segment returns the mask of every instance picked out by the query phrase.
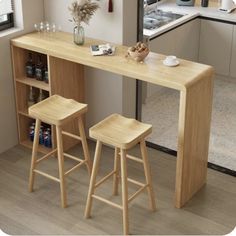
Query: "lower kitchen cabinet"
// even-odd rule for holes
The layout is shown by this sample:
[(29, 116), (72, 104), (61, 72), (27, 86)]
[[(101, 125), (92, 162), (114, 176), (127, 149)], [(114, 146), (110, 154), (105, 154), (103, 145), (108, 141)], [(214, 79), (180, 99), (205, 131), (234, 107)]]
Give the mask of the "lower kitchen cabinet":
[[(225, 22), (219, 22), (207, 19), (201, 19), (200, 41), (199, 50), (199, 62), (210, 65), (214, 67), (216, 73), (225, 76), (229, 76), (230, 70), (230, 63), (232, 66), (231, 59), (232, 40), (233, 30), (233, 24), (223, 23)], [(236, 71), (232, 71), (233, 75)]]
[(198, 59), (199, 37), (200, 28), (200, 24), (199, 19), (194, 19), (168, 32), (163, 34), (152, 40), (150, 40), (150, 47), (151, 51), (167, 55), (175, 55), (180, 58), (193, 61), (197, 61)]
[[(193, 61), (198, 61), (199, 38), (200, 28), (200, 19), (194, 19), (174, 29), (155, 38), (150, 40), (149, 46), (151, 51), (167, 55), (174, 55), (180, 58)], [(144, 81), (142, 84), (143, 102), (145, 104), (146, 98), (150, 96), (159, 90), (158, 86), (150, 83), (146, 84)]]
[(231, 60), (230, 69), (230, 76), (236, 78), (236, 26), (234, 25), (233, 31), (233, 35), (232, 50)]

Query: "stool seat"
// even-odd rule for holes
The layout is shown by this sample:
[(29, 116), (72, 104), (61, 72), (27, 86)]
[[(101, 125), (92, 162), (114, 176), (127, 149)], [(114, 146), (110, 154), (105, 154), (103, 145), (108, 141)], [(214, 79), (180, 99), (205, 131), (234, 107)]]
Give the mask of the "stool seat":
[(87, 104), (79, 103), (72, 99), (67, 99), (58, 95), (54, 95), (34, 105), (29, 108), (29, 115), (33, 117), (33, 118), (37, 118), (47, 123), (60, 126), (61, 125), (71, 119), (73, 119), (86, 112), (87, 110)]
[(152, 132), (152, 125), (142, 123), (134, 119), (127, 118), (122, 116), (118, 114), (112, 114), (91, 128), (90, 127), (89, 133), (90, 137), (91, 137), (104, 143), (123, 149), (128, 149), (132, 147)]

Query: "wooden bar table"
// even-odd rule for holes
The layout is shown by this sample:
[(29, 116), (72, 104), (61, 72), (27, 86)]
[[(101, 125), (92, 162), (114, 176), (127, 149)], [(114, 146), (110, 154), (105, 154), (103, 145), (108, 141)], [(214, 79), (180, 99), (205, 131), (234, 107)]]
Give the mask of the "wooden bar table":
[[(126, 60), (125, 55), (127, 50), (127, 46), (116, 45), (116, 51), (114, 56), (105, 56), (95, 57), (90, 54), (90, 45), (105, 43), (97, 40), (86, 38), (84, 46), (78, 46), (73, 43), (72, 34), (61, 32), (57, 32), (55, 35), (49, 34), (31, 33), (11, 40), (13, 65), (16, 92), (17, 94), (17, 82), (21, 82), (29, 85), (28, 78), (24, 78), (24, 67), (27, 60), (27, 54), (30, 51), (41, 53), (46, 55), (49, 72), (49, 87), (50, 95), (57, 93), (81, 101), (84, 97), (84, 93), (80, 86), (84, 86), (84, 66), (88, 66), (132, 78), (170, 88), (180, 91), (180, 102), (178, 132), (178, 142), (175, 193), (175, 207), (180, 208), (206, 183), (208, 154), (210, 130), (212, 105), (213, 87), (213, 68), (209, 66), (185, 60), (180, 60), (180, 65), (176, 67), (165, 67), (162, 62), (166, 56), (150, 52), (144, 63), (140, 64), (132, 60)], [(20, 126), (25, 126), (18, 116), (19, 139), (25, 136)], [(17, 106), (18, 111), (22, 116), (22, 111), (19, 111), (22, 101)], [(80, 87), (80, 95), (76, 94), (78, 91), (76, 86)], [(62, 81), (65, 77), (67, 85)], [(20, 61), (24, 61), (22, 65)]]

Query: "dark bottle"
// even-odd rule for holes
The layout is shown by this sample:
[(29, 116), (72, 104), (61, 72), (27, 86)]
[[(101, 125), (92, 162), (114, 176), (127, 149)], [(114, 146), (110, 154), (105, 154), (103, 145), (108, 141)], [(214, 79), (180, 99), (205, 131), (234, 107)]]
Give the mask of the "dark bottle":
[(39, 136), (39, 144), (43, 145), (44, 143), (44, 136), (43, 135), (44, 131), (44, 127), (42, 126), (40, 127)]
[(47, 66), (45, 66), (44, 75), (44, 79), (43, 79), (45, 83), (48, 83), (49, 82), (48, 75), (48, 70)]
[(44, 75), (44, 68), (41, 58), (40, 54), (38, 57), (38, 61), (35, 68), (35, 76), (37, 80), (43, 81)]
[(28, 58), (28, 60), (26, 64), (26, 76), (32, 78), (34, 78), (35, 74), (35, 64), (33, 62), (32, 53), (29, 53)]
[(30, 126), (29, 133), (29, 137), (32, 142), (34, 139), (35, 127), (35, 123), (32, 123)]
[(201, 0), (201, 6), (204, 7), (208, 7), (209, 0)]
[(52, 146), (51, 133), (51, 129), (49, 128), (47, 128), (44, 133), (44, 145), (49, 148), (53, 147)]

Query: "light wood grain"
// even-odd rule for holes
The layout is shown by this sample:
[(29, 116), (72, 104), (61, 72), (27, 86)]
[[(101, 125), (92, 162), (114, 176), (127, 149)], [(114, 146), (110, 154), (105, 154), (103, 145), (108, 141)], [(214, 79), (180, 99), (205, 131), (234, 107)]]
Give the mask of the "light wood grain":
[(95, 188), (96, 182), (96, 178), (98, 173), (101, 156), (102, 143), (99, 141), (97, 141), (95, 153), (94, 160), (94, 162), (91, 177), (89, 185), (89, 187), (87, 199), (85, 211), (85, 218), (90, 218), (91, 216), (91, 212), (93, 201), (92, 194), (93, 196)]
[[(156, 209), (155, 198), (147, 154), (146, 145), (144, 138), (151, 133), (152, 125), (141, 123), (134, 119), (130, 119), (117, 114), (112, 114), (97, 124), (90, 128), (89, 133), (92, 138), (97, 139), (97, 144), (95, 156), (95, 161), (92, 174), (92, 178), (90, 183), (85, 215), (87, 219), (91, 213), (92, 197), (106, 203), (111, 206), (121, 209), (123, 216), (123, 235), (129, 235), (129, 213), (128, 204), (147, 188), (149, 197), (151, 210), (155, 211)], [(106, 145), (111, 145), (115, 148), (114, 157), (114, 170), (108, 174), (96, 183), (96, 176), (99, 166), (101, 151), (100, 143), (104, 143)], [(122, 206), (119, 205), (105, 198), (95, 195), (94, 190), (100, 186), (104, 182), (113, 175), (113, 195), (118, 195), (118, 184), (120, 176), (121, 178), (121, 184)], [(127, 167), (127, 161), (128, 157), (133, 161), (144, 164), (144, 172), (146, 180), (146, 185), (138, 181), (128, 178)], [(132, 148), (139, 142), (142, 156), (142, 161), (141, 159), (131, 155), (127, 155), (127, 150)], [(128, 181), (141, 187), (129, 197), (128, 194)]]
[(58, 166), (60, 182), (60, 186), (61, 200), (61, 207), (63, 208), (67, 207), (67, 198), (66, 194), (65, 179), (64, 161), (63, 149), (62, 136), (62, 130), (60, 126), (56, 126), (56, 135), (57, 141), (58, 157), (57, 155), (58, 162)]
[(97, 124), (90, 128), (89, 133), (90, 137), (91, 137), (104, 143), (111, 145), (115, 147), (124, 149), (128, 149), (132, 147), (137, 144), (140, 140), (150, 134), (152, 130), (152, 125), (142, 123), (134, 119), (130, 119), (122, 116), (118, 114), (112, 114)]
[(72, 99), (67, 99), (61, 96), (57, 95), (54, 95), (34, 105), (29, 108), (29, 115), (35, 118), (37, 118), (47, 123), (59, 126), (61, 126), (65, 123), (69, 122), (69, 121), (79, 117), (87, 111), (87, 104), (79, 103)]
[[(85, 45), (79, 47), (73, 43), (72, 34), (62, 32), (58, 32), (54, 35), (31, 33), (11, 40), (13, 56), (14, 71), (15, 77), (22, 76), (22, 65), (18, 62), (23, 55), (23, 59), (28, 50), (42, 53), (48, 57), (48, 61), (50, 74), (50, 90), (51, 94), (57, 93), (68, 97), (72, 96), (77, 101), (83, 101), (84, 95), (84, 84), (83, 66), (88, 66), (122, 75), (128, 77), (171, 88), (181, 91), (181, 107), (179, 115), (178, 152), (178, 158), (176, 180), (175, 207), (182, 207), (199, 189), (206, 181), (206, 173), (207, 169), (205, 164), (199, 164), (197, 160), (204, 160), (202, 163), (207, 161), (208, 151), (210, 122), (209, 120), (211, 115), (212, 85), (213, 68), (209, 66), (180, 59), (180, 66), (171, 68), (164, 66), (162, 62), (165, 56), (151, 52), (142, 64), (136, 62), (125, 58), (127, 47), (116, 44), (116, 52), (114, 56), (109, 56), (95, 57), (90, 54), (90, 45), (104, 43), (104, 41), (86, 38)], [(197, 163), (197, 172), (192, 172), (192, 168), (190, 159)], [(77, 124), (74, 123), (68, 127), (68, 131), (78, 130)], [(195, 87), (198, 88), (200, 83), (202, 88), (207, 88), (207, 91), (202, 93), (202, 89), (198, 89), (195, 94)], [(74, 143), (69, 141), (64, 144), (66, 148), (71, 147)], [(25, 98), (16, 105), (24, 108)], [(193, 119), (191, 114), (198, 114), (199, 119)], [(19, 127), (27, 125), (18, 120)], [(191, 178), (182, 178), (190, 172)], [(19, 133), (20, 137), (25, 136), (19, 128)], [(70, 74), (68, 81), (64, 79)], [(203, 96), (207, 102), (202, 102)], [(198, 108), (202, 105), (202, 109)], [(195, 142), (190, 141), (195, 140)]]
[[(73, 99), (78, 102), (84, 102), (85, 91), (84, 80), (84, 66), (70, 61), (61, 59), (59, 58), (53, 57), (49, 55), (49, 68), (50, 78), (51, 90), (51, 94), (58, 94), (66, 98)], [(63, 130), (74, 134), (78, 134), (79, 132), (78, 122), (75, 120), (63, 126)], [(63, 140), (63, 145), (65, 150), (66, 150), (78, 143), (75, 139), (70, 138), (66, 137)]]
[(212, 99), (213, 89), (213, 81), (211, 77), (206, 75), (204, 80), (202, 80), (190, 87), (187, 92), (181, 92), (180, 101), (178, 144), (178, 148), (176, 174), (176, 196), (175, 205), (179, 208), (185, 204), (206, 182), (209, 142), (211, 118)]
[[(83, 104), (76, 101), (72, 99), (68, 99), (58, 95), (52, 95), (46, 99), (33, 105), (29, 109), (29, 115), (35, 118), (36, 122), (35, 137), (33, 146), (32, 159), (30, 173), (30, 193), (33, 189), (34, 179), (34, 174), (37, 173), (56, 181), (60, 183), (61, 200), (61, 204), (62, 208), (67, 207), (67, 200), (65, 182), (65, 177), (73, 171), (85, 164), (87, 165), (89, 176), (91, 172), (91, 162), (85, 134), (82, 116), (87, 110), (87, 104)], [(39, 130), (41, 121), (45, 122), (51, 125), (54, 125), (56, 129), (56, 133), (57, 153), (58, 165), (59, 179), (42, 171), (36, 170), (35, 166), (38, 162), (46, 159), (50, 154), (46, 154), (37, 161), (36, 157), (38, 149), (39, 135)], [(77, 140), (81, 141), (84, 153), (84, 160), (79, 159), (74, 156), (69, 154), (65, 154), (63, 150), (63, 141), (62, 134), (68, 136), (68, 135)], [(62, 127), (67, 123), (76, 119), (80, 120), (79, 122), (80, 137), (72, 135), (67, 132), (62, 133)], [(66, 171), (65, 172), (64, 163), (64, 155), (72, 159), (81, 162)]]
[(190, 85), (200, 79), (199, 74), (211, 69), (211, 67), (206, 65), (196, 63), (184, 60), (180, 60), (180, 66), (171, 69), (163, 65), (162, 61), (166, 57), (163, 55), (150, 52), (143, 65), (132, 60), (128, 60), (124, 57), (128, 48), (120, 45), (116, 45), (116, 51), (115, 56), (109, 57), (104, 56), (102, 57), (95, 57), (90, 54), (90, 45), (104, 43), (106, 42), (87, 38), (85, 41), (85, 45), (79, 47), (73, 43), (72, 35), (68, 33), (60, 32), (53, 38), (46, 34), (43, 37), (36, 33), (32, 33), (12, 40), (12, 44), (15, 46), (25, 48), (29, 50), (37, 51), (59, 58), (75, 62), (84, 65), (89, 66), (133, 78), (152, 83), (179, 90), (185, 90)]

